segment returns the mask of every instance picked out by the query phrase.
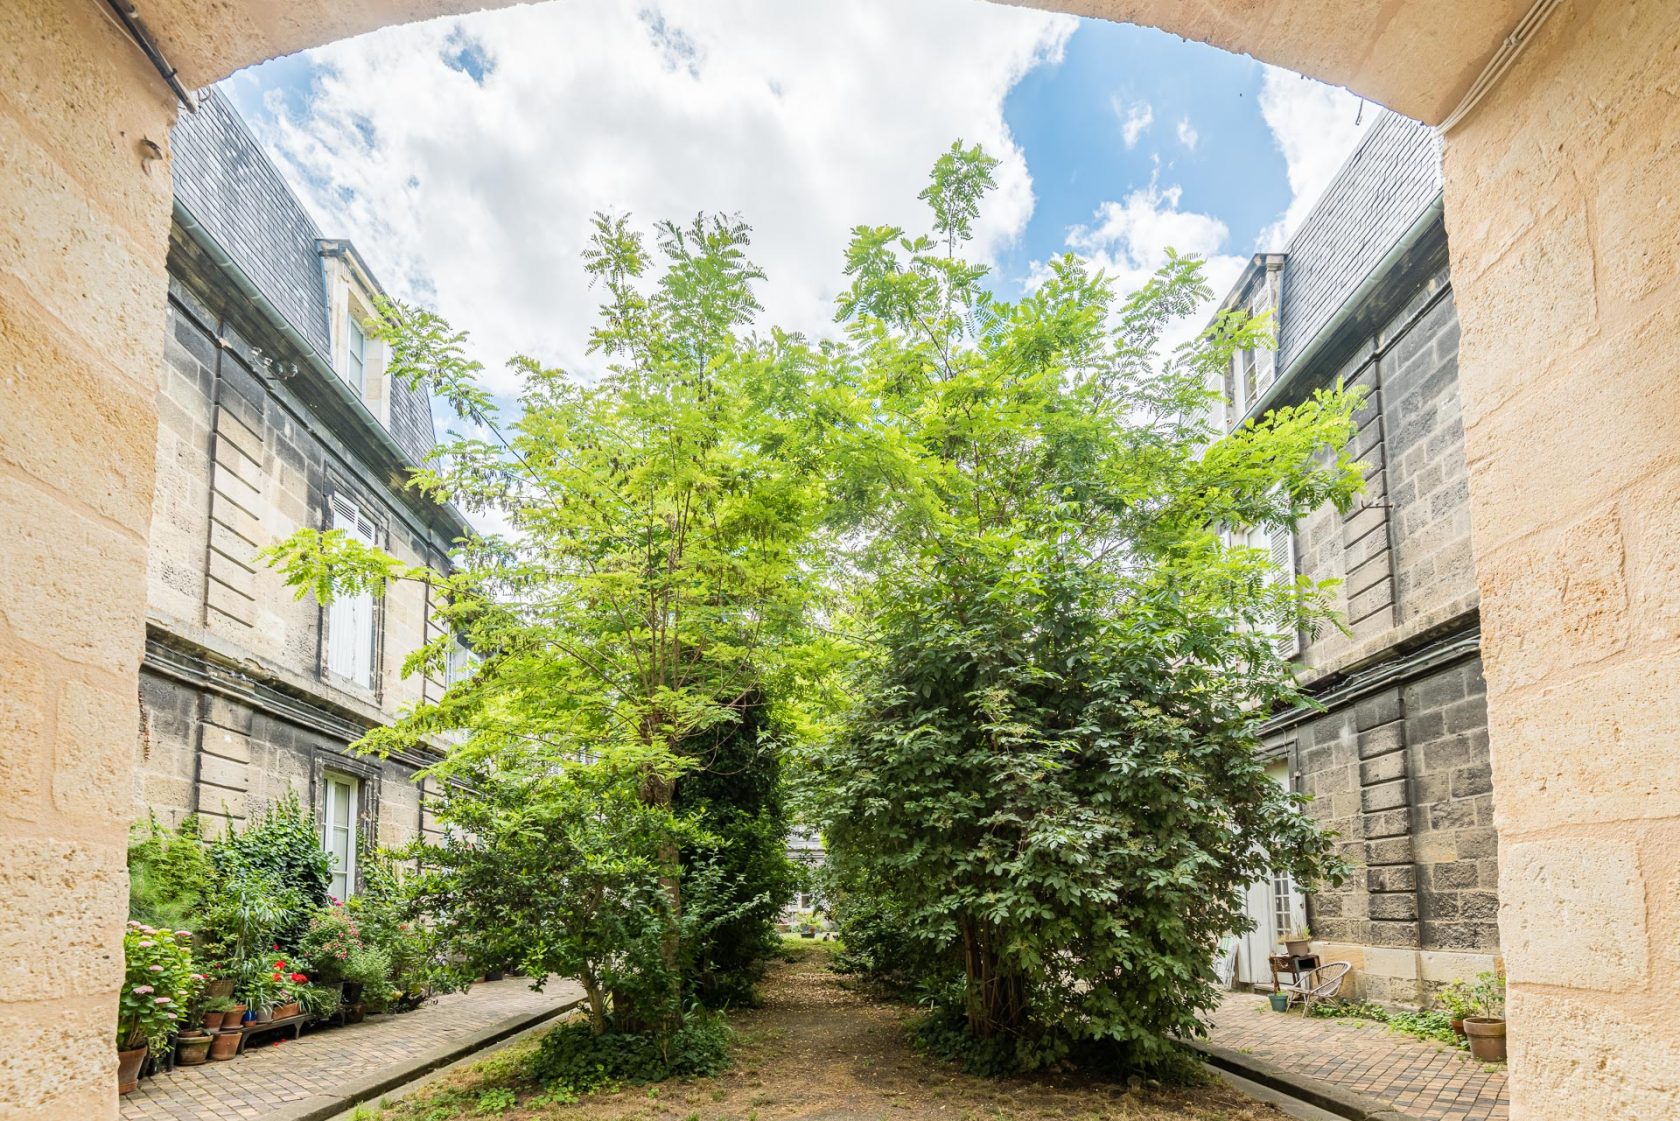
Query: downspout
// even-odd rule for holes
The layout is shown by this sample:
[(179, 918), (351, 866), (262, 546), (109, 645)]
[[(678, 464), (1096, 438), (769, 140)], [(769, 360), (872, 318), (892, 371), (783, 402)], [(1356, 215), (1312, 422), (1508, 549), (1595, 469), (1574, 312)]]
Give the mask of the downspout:
[(1313, 363), (1399, 261), (1416, 246), (1444, 214), (1444, 196), (1438, 191), (1436, 196), (1384, 255), (1367, 273), (1358, 286), (1342, 303), (1332, 316), (1234, 427), (1256, 420), (1278, 406), (1291, 382)]

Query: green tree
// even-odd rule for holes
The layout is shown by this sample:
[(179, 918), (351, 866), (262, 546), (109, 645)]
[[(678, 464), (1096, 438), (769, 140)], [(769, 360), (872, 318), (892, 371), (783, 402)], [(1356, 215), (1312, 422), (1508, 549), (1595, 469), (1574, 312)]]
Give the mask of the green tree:
[(1206, 421), (1209, 376), (1228, 367), (1234, 351), (1264, 343), (1269, 325), (1229, 312), (1190, 344), (1160, 355), (1162, 330), (1209, 296), (1198, 261), (1173, 256), (1139, 292), (1119, 300), (1107, 279), (1070, 256), (1053, 262), (1038, 288), (1012, 304), (988, 293), (984, 269), (961, 256), (995, 164), (978, 149), (955, 146), (939, 160), (926, 193), (934, 226), (919, 237), (890, 226), (858, 228), (846, 257), (850, 287), (839, 298), (848, 343), (829, 357), (850, 372), (868, 412), (851, 457), (859, 522), (855, 619), (869, 621), (872, 655), (859, 666), (850, 719), (821, 764), (829, 793), (828, 840), (858, 909), (886, 932), (906, 930), (935, 951), (925, 984), (955, 983), (931, 1034), (982, 1068), (1032, 1069), (1077, 1055), (1159, 1070), (1216, 999), (1209, 961), (1219, 935), (1244, 926), (1239, 889), (1271, 869), (1288, 869), (1307, 884), (1339, 870), (1326, 841), (1293, 797), (1268, 780), (1256, 752), (1256, 720), (1273, 706), (1298, 699), (1289, 666), (1276, 654), (1278, 634), (1330, 620), (1324, 585), (1280, 579), (1265, 553), (1233, 543), (1227, 530), (1288, 525), (1326, 501), (1347, 508), (1362, 476), (1343, 453), (1357, 398), (1336, 390), (1269, 414), (1217, 443)]
[[(472, 675), (362, 743), (376, 752), (458, 728), (470, 734), (435, 771), (478, 788), (480, 799), (457, 799), (449, 812), (495, 855), (503, 844), (517, 867), (564, 875), (565, 861), (595, 859), (612, 863), (609, 912), (620, 915), (635, 875), (652, 875), (659, 885), (657, 968), (637, 940), (614, 943), (656, 986), (607, 970), (616, 1030), (671, 1032), (685, 996), (683, 843), (702, 837), (675, 804), (678, 782), (711, 766), (716, 745), (739, 729), (760, 727), (780, 676), (800, 674), (807, 609), (824, 556), (815, 536), (827, 500), (821, 475), (810, 469), (821, 428), (806, 391), (816, 363), (803, 340), (779, 333), (753, 336), (758, 270), (747, 257), (748, 230), (740, 221), (704, 217), (684, 227), (662, 223), (652, 246), (622, 218), (597, 217), (584, 266), (607, 296), (589, 344), (603, 366), (586, 378), (521, 357), (509, 364), (522, 381), (520, 417), (508, 426), (499, 419), (462, 335), (425, 310), (389, 304), (376, 332), (389, 344), (392, 375), (441, 395), (462, 416), (467, 432), (441, 445), (415, 483), (437, 498), (502, 515), (512, 532), (463, 542), (451, 574), (410, 567), (337, 531), (297, 533), (268, 554), (299, 592), (321, 599), (406, 578), (430, 583), (447, 629), (462, 634), (483, 660)], [(517, 923), (513, 904), (547, 905), (536, 893), (500, 899), (479, 918), (564, 939), (604, 937), (596, 914)], [(624, 818), (625, 831), (566, 824), (560, 816), (594, 800), (630, 815), (625, 789), (643, 812)], [(405, 670), (442, 675), (454, 638), (446, 633), (409, 657)], [(567, 942), (552, 960), (582, 963), (594, 950)], [(556, 897), (571, 904), (587, 897), (567, 882)], [(774, 743), (766, 756), (744, 754), (752, 767), (773, 763)], [(445, 865), (469, 869), (473, 859), (456, 852)], [(529, 847), (545, 836), (556, 846), (545, 853)]]

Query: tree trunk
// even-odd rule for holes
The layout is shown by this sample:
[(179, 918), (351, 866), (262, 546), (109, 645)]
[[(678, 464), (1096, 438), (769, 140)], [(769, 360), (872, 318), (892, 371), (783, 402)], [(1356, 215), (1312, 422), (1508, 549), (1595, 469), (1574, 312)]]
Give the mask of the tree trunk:
[(959, 928), (962, 934), (967, 982), (966, 1011), (970, 1031), (978, 1038), (991, 1038), (998, 1035), (1019, 1034), (1026, 1029), (1027, 1009), (1025, 981), (1021, 974), (1003, 959), (997, 948), (998, 932), (986, 921), (965, 914), (959, 920)]

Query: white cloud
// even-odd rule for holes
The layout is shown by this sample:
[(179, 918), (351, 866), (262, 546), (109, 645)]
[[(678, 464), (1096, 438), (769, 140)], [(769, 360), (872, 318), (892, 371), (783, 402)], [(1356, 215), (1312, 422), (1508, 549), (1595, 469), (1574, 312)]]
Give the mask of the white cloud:
[(1110, 108), (1120, 122), (1122, 139), (1127, 149), (1134, 148), (1143, 134), (1149, 129), (1153, 122), (1153, 108), (1147, 101), (1129, 102), (1117, 95), (1110, 99)]
[[(915, 198), (935, 157), (956, 138), (980, 143), (1001, 160), (997, 189), (977, 226), (979, 253), (992, 256), (1023, 231), (1034, 202), (1028, 169), (1002, 115), (1004, 96), (1028, 70), (1058, 57), (1075, 24), (1072, 18), (964, 0), (854, 0), (847, 4), (791, 4), (770, 0), (569, 0), (390, 29), (312, 52), (322, 72), (301, 116), (283, 116), (265, 137), (329, 234), (351, 237), (389, 288), (432, 304), (475, 337), (476, 352), (493, 368), (514, 352), (585, 370), (587, 333), (601, 295), (590, 291), (578, 260), (594, 210), (630, 211), (644, 229), (657, 219), (685, 220), (702, 211), (738, 211), (755, 229), (753, 256), (767, 272), (762, 323), (820, 332), (829, 326), (849, 229), (862, 222), (926, 228), (926, 207)], [(505, 394), (513, 380), (500, 375), (494, 386)]]
[[(1131, 191), (1122, 201), (1104, 202), (1094, 214), (1090, 224), (1070, 228), (1066, 239), (1067, 247), (1113, 279), (1115, 292), (1123, 297), (1140, 288), (1167, 259), (1167, 249), (1205, 259), (1204, 275), (1213, 294), (1199, 310), (1166, 328), (1161, 343), (1163, 353), (1194, 336), (1204, 327), (1214, 307), (1235, 282), (1249, 258), (1228, 253), (1229, 232), (1224, 222), (1212, 215), (1181, 209), (1182, 191), (1178, 186), (1163, 187), (1153, 180), (1149, 185)], [(1041, 283), (1048, 270), (1042, 263), (1034, 266), (1031, 284)]]
[(1186, 117), (1179, 120), (1176, 127), (1177, 138), (1184, 147), (1192, 151), (1196, 149), (1199, 138), (1197, 131)]
[(1375, 106), (1360, 107), (1360, 99), (1342, 88), (1328, 86), (1280, 68), (1265, 66), (1259, 100), (1262, 115), (1284, 157), (1293, 199), (1283, 214), (1260, 234), (1259, 250), (1280, 250), (1311, 210), (1379, 111)]

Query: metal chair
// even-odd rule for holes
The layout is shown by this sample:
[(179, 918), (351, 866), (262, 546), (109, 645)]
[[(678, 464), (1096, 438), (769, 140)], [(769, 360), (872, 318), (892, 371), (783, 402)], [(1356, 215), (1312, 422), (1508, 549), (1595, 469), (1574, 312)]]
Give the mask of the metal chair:
[(1334, 961), (1322, 965), (1303, 974), (1297, 982), (1280, 984), (1279, 991), (1288, 994), (1288, 1002), (1291, 1006), (1300, 1002), (1308, 1012), (1315, 1003), (1334, 998), (1340, 990), (1343, 980), (1353, 967), (1348, 961)]

